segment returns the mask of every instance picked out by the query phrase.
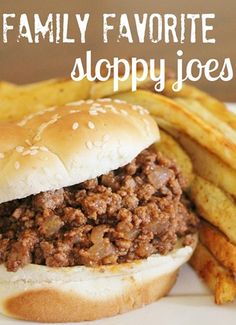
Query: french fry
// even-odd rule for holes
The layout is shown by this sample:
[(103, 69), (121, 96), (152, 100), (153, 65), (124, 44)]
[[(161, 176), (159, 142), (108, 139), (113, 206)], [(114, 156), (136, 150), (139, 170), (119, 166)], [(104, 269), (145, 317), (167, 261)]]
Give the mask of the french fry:
[(234, 200), (220, 189), (213, 184), (209, 182), (198, 176), (196, 176), (191, 184), (190, 189), (190, 196), (192, 200), (195, 204), (200, 215), (209, 222), (221, 230), (229, 239), (233, 244), (236, 244), (236, 205)]
[(54, 80), (49, 80), (34, 84), (22, 86), (15, 86), (9, 93), (1, 94), (0, 92), (0, 120), (4, 121), (17, 121), (26, 115), (34, 113), (51, 106), (62, 105), (66, 103), (88, 98), (91, 84), (86, 78), (79, 82), (75, 82), (71, 80), (61, 79), (56, 79)]
[(10, 94), (12, 90), (13, 92), (16, 87), (15, 85), (9, 82), (4, 81), (0, 81), (0, 96), (3, 95)]
[(187, 187), (189, 187), (191, 182), (193, 178), (193, 171), (191, 159), (189, 157), (183, 149), (172, 137), (162, 130), (160, 130), (160, 134), (161, 138), (160, 142), (158, 142), (154, 144), (155, 148), (161, 152), (167, 157), (171, 159), (176, 161), (185, 178), (187, 182)]
[(17, 96), (20, 94), (27, 93), (30, 91), (35, 90), (37, 89), (38, 91), (40, 88), (44, 88), (51, 85), (58, 83), (58, 81), (63, 81), (63, 79), (47, 79), (49, 80), (45, 80), (38, 82), (20, 85), (3, 81), (1, 82), (0, 83), (0, 90), (5, 90), (11, 93), (8, 95)]
[[(94, 99), (105, 97), (110, 97), (110, 96), (115, 94), (113, 87), (114, 80), (112, 78), (108, 80), (103, 82), (96, 82), (92, 85), (90, 93), (91, 98)], [(119, 90), (117, 93), (123, 92), (130, 91), (132, 87), (132, 77), (131, 75), (126, 79), (128, 80), (119, 81)], [(138, 88), (150, 88), (156, 83), (152, 81), (150, 77), (147, 77), (145, 80), (141, 81), (137, 81), (137, 84)], [(141, 71), (137, 71), (137, 76), (139, 79), (142, 75), (144, 71), (139, 70)], [(159, 75), (159, 70), (155, 68), (155, 75)]]
[(170, 98), (185, 98), (197, 100), (200, 103), (207, 109), (215, 116), (229, 124), (232, 128), (236, 129), (236, 116), (232, 113), (228, 111), (225, 105), (221, 102), (202, 91), (192, 86), (185, 84), (183, 86), (182, 90), (178, 92), (174, 92), (172, 89), (172, 85), (177, 80), (170, 79), (166, 81), (165, 89), (163, 93), (166, 96)]
[(216, 155), (234, 169), (236, 169), (236, 144), (232, 142), (232, 140), (213, 127), (191, 112), (185, 107), (161, 95), (159, 95), (143, 90), (139, 90), (134, 93), (130, 92), (114, 95), (111, 97), (122, 99), (132, 103), (140, 105), (148, 109), (153, 116), (163, 119), (169, 123), (172, 127), (196, 140), (200, 144)]
[(199, 234), (201, 242), (209, 249), (209, 250), (222, 265), (236, 275), (236, 246), (231, 243), (223, 233), (222, 233), (214, 227), (209, 224), (205, 222), (200, 223)]
[(188, 109), (194, 114), (213, 127), (218, 130), (228, 138), (230, 138), (235, 144), (236, 142), (236, 131), (232, 128), (226, 123), (219, 118), (215, 116), (212, 112), (208, 111), (204, 106), (195, 100), (191, 99), (186, 99), (178, 98), (174, 100), (181, 105), (185, 106)]
[(170, 130), (170, 126), (169, 128), (168, 125), (164, 125), (173, 136), (174, 136), (191, 158), (193, 163), (194, 171), (200, 176), (211, 182), (225, 191), (236, 197), (236, 171), (226, 164), (220, 159), (215, 155), (192, 139), (185, 135), (181, 133)]
[(236, 295), (236, 285), (233, 277), (227, 269), (223, 268), (210, 252), (208, 251), (206, 247), (199, 242), (196, 249), (193, 254), (190, 261), (190, 265), (196, 270), (199, 275), (206, 283), (209, 288), (214, 292), (216, 304), (222, 304), (227, 303), (233, 301)]

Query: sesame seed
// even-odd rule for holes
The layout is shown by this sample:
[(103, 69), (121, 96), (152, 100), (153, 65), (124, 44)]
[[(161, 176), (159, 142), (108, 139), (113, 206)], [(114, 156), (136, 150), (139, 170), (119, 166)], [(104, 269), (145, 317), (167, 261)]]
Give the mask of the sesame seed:
[(47, 112), (51, 112), (55, 110), (56, 109), (55, 105), (54, 107), (51, 107), (47, 109), (45, 109), (42, 111), (37, 112), (33, 114), (31, 114), (24, 118), (24, 119), (17, 123), (17, 125), (22, 127), (31, 120), (35, 117), (42, 115), (43, 115)]
[(93, 104), (95, 102), (93, 100), (89, 99), (90, 100), (86, 100), (86, 104)]
[(23, 120), (17, 123), (17, 125), (21, 127), (22, 127), (28, 122), (25, 120)]
[(105, 105), (105, 107), (111, 109), (112, 112), (116, 114), (118, 114), (118, 112), (114, 106), (110, 105)]
[(44, 152), (48, 152), (49, 151), (47, 147), (43, 146), (39, 147), (40, 150)]
[(110, 139), (110, 135), (109, 134), (105, 134), (103, 137), (103, 141), (106, 142)]
[(121, 112), (124, 116), (128, 116), (128, 112), (123, 109), (121, 109)]
[(147, 119), (143, 118), (143, 120), (145, 124), (146, 127), (145, 127), (147, 135), (150, 136), (150, 134), (151, 134), (149, 121)]
[(72, 126), (73, 131), (74, 130), (78, 129), (79, 125), (79, 123), (78, 122), (74, 122)]
[(71, 114), (80, 112), (80, 110), (70, 110), (69, 113)]
[[(54, 114), (51, 118), (51, 121), (55, 122), (60, 118), (62, 117), (58, 114)], [(49, 122), (50, 122), (50, 121), (49, 120)]]
[(47, 109), (46, 109), (41, 113), (47, 112), (51, 112), (55, 110), (57, 108), (54, 106), (52, 107), (51, 107)]
[(38, 152), (38, 150), (31, 150), (30, 153), (31, 156), (36, 155)]
[(101, 104), (99, 103), (94, 102), (91, 107), (92, 108), (102, 107), (101, 106)]
[(22, 153), (24, 151), (24, 147), (22, 146), (18, 146), (17, 145), (16, 150), (18, 153)]
[(109, 102), (112, 100), (109, 98), (101, 98), (97, 100), (100, 102)]
[(38, 150), (40, 148), (37, 146), (31, 146), (30, 149), (33, 150)]
[(88, 127), (91, 129), (94, 129), (95, 128), (95, 124), (93, 122), (89, 121), (88, 123)]
[(66, 104), (66, 106), (78, 106), (84, 103), (85, 101), (84, 100), (80, 100), (80, 101), (71, 102)]
[(5, 157), (4, 153), (0, 153), (0, 159), (3, 159)]
[(95, 115), (93, 116), (98, 115), (97, 111), (93, 110), (92, 110), (90, 110), (89, 113), (91, 115)]
[(93, 147), (93, 143), (91, 141), (87, 141), (86, 144), (87, 148), (91, 150)]
[(100, 107), (99, 106), (96, 110), (97, 112), (106, 113), (107, 112), (104, 108)]
[(22, 155), (23, 156), (29, 155), (31, 152), (31, 150), (27, 150), (23, 152)]
[(29, 115), (25, 118), (16, 124), (21, 127), (22, 127), (30, 120), (34, 117), (34, 114), (31, 114)]
[(114, 99), (114, 101), (115, 103), (126, 104), (126, 101), (118, 99)]
[(47, 122), (42, 123), (37, 129), (37, 132), (33, 139), (35, 140), (33, 141), (40, 141), (42, 133), (46, 130), (46, 128), (53, 124), (57, 122), (61, 117), (59, 114), (55, 114), (52, 118), (52, 119)]
[(17, 160), (15, 163), (15, 168), (17, 171), (20, 167), (20, 164)]

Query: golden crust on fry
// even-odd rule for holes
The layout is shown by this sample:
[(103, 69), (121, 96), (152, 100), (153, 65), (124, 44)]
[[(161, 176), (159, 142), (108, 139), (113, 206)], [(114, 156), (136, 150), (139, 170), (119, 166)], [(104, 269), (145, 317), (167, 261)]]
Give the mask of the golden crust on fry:
[(191, 112), (185, 107), (161, 95), (154, 94), (147, 91), (138, 90), (134, 93), (132, 92), (124, 93), (112, 96), (112, 97), (121, 99), (131, 103), (140, 105), (148, 109), (153, 116), (159, 118), (166, 120), (173, 128), (191, 137), (219, 157), (235, 170), (236, 168), (236, 143), (209, 124)]
[(190, 196), (195, 204), (200, 215), (209, 222), (218, 228), (229, 238), (232, 243), (236, 244), (236, 208), (235, 201), (221, 190), (211, 183), (196, 175), (191, 185), (190, 192)]
[(187, 84), (184, 84), (182, 89), (178, 92), (173, 92), (172, 87), (173, 83), (177, 81), (173, 79), (168, 79), (170, 80), (167, 80), (165, 85), (165, 89), (163, 92), (164, 95), (171, 98), (182, 98), (193, 99), (199, 102), (200, 103), (208, 110), (220, 119), (224, 121), (229, 124), (232, 128), (236, 129), (236, 117), (233, 113), (229, 112), (224, 104), (213, 97), (202, 91), (197, 88)]
[(192, 159), (193, 167), (195, 172), (200, 176), (211, 182), (226, 192), (236, 197), (236, 171), (222, 161), (221, 159), (210, 152), (205, 148), (189, 137), (181, 133), (175, 131), (171, 131), (175, 138), (183, 147)]
[(226, 138), (230, 139), (233, 143), (236, 143), (236, 131), (220, 118), (219, 118), (213, 114), (215, 113), (210, 112), (207, 108), (197, 101), (192, 99), (188, 99), (176, 98), (175, 101), (176, 102), (185, 107), (191, 112), (195, 115), (199, 117), (204, 121), (223, 134)]
[[(119, 91), (115, 92), (113, 88), (114, 86), (114, 79), (112, 78), (106, 81), (102, 82), (97, 82), (93, 83), (90, 92), (90, 97), (93, 99), (101, 98), (105, 97), (109, 97), (117, 93), (126, 92), (126, 91), (130, 91), (132, 87), (132, 76), (130, 75), (126, 80), (120, 81), (119, 82)], [(148, 76), (145, 80), (139, 81), (137, 81), (137, 84), (138, 88), (147, 89), (153, 88), (155, 82), (151, 80), (152, 79)], [(143, 72), (142, 70), (138, 70), (137, 73), (137, 78), (139, 78), (142, 76)], [(155, 69), (154, 73), (157, 75), (159, 74), (159, 69)]]
[(214, 227), (209, 224), (205, 222), (202, 222), (200, 226), (199, 233), (201, 242), (205, 245), (220, 263), (236, 275), (236, 246), (231, 243), (226, 236)]
[(6, 91), (6, 85), (4, 86), (5, 90), (4, 92), (0, 90), (0, 121), (16, 121), (27, 115), (41, 111), (52, 106), (58, 106), (66, 104), (66, 103), (88, 98), (91, 84), (87, 79), (84, 79), (79, 82), (75, 82), (71, 80), (63, 79), (56, 79), (52, 80), (48, 80), (30, 85), (20, 86), (8, 85), (8, 88), (11, 87), (10, 91)]
[(197, 247), (190, 261), (190, 265), (195, 269), (210, 289), (214, 292), (215, 298), (215, 302), (218, 304), (222, 304), (233, 301), (236, 295), (236, 285), (233, 277), (228, 270), (222, 267), (219, 263), (214, 257), (207, 249), (207, 248), (200, 243), (198, 243)]

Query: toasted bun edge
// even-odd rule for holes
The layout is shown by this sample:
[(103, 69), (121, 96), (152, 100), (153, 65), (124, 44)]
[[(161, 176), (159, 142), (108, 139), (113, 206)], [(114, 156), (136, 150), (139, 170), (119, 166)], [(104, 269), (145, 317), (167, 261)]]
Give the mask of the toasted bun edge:
[(0, 267), (0, 310), (2, 314), (15, 318), (34, 321), (47, 322), (74, 322), (97, 319), (114, 315), (125, 312), (152, 302), (166, 295), (175, 283), (177, 272), (180, 266), (189, 260), (193, 252), (197, 242), (196, 236), (193, 245), (178, 248), (171, 252), (166, 256), (154, 255), (145, 260), (113, 266), (107, 266), (99, 267), (94, 269), (81, 266), (69, 268), (59, 268), (55, 269), (37, 265), (31, 265), (15, 273), (7, 272), (2, 264)]

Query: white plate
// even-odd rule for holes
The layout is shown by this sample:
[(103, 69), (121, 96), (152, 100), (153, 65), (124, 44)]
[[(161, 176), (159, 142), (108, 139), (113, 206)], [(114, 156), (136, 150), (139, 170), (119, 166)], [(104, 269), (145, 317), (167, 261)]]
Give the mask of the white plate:
[[(213, 297), (207, 288), (194, 272), (188, 265), (185, 265), (180, 272), (178, 280), (175, 286), (167, 297), (163, 298), (157, 302), (140, 309), (118, 316), (97, 321), (79, 323), (82, 325), (153, 325), (204, 325), (206, 324), (219, 325), (225, 324), (230, 325), (236, 324), (236, 302), (222, 306), (215, 306)], [(0, 315), (0, 325), (17, 325), (24, 324), (31, 325), (35, 323), (21, 321), (10, 319)], [(228, 104), (229, 110), (236, 112), (236, 104), (232, 103)]]

